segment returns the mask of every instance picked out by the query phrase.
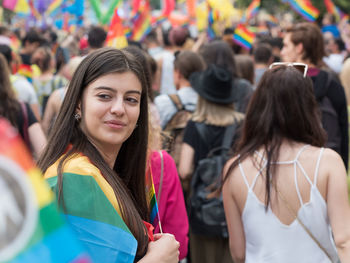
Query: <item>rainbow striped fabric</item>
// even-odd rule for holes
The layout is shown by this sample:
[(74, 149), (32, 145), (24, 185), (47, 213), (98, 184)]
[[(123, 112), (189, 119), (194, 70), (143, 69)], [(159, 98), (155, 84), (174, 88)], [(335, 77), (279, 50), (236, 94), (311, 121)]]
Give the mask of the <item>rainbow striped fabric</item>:
[(255, 34), (248, 29), (242, 24), (239, 24), (236, 28), (233, 36), (233, 40), (239, 45), (246, 49), (251, 49), (253, 42), (255, 38)]
[[(54, 196), (43, 179), (41, 173), (35, 166), (26, 148), (17, 132), (4, 119), (0, 119), (0, 206), (0, 212), (2, 220), (0, 228), (0, 262), (25, 263), (37, 262), (54, 263), (64, 262), (85, 263), (91, 262), (88, 254), (84, 252), (83, 248), (59, 213), (56, 205), (54, 201)], [(7, 217), (12, 220), (6, 220)]]
[(321, 13), (320, 12), (317, 8), (313, 6), (310, 0), (283, 0), (283, 2), (285, 2), (289, 4), (294, 10), (307, 20), (311, 22), (315, 21), (319, 15)]
[(160, 224), (160, 219), (158, 205), (156, 197), (154, 184), (153, 179), (152, 170), (150, 165), (149, 163), (146, 173), (146, 192), (147, 194), (150, 207), (150, 222), (153, 226), (155, 229), (157, 225)]
[[(75, 154), (64, 164), (63, 175), (63, 198), (62, 198), (65, 216), (78, 238), (85, 246), (92, 258), (94, 262), (114, 262), (133, 262), (137, 249), (137, 241), (132, 234), (122, 219), (118, 203), (112, 188), (95, 165), (93, 165), (87, 157), (81, 154)], [(58, 193), (58, 184), (57, 171), (59, 160), (56, 163), (49, 167), (45, 174), (47, 181), (56, 194)]]
[(253, 0), (246, 10), (244, 15), (242, 19), (242, 22), (247, 22), (257, 14), (259, 10), (261, 2), (260, 0)]
[(349, 18), (349, 16), (340, 10), (332, 1), (333, 0), (324, 0), (324, 3), (326, 7), (327, 11), (327, 12), (332, 14), (336, 17), (337, 21), (344, 19), (344, 18), (347, 19)]
[(60, 8), (63, 3), (63, 0), (53, 0), (48, 7), (45, 12), (46, 15), (49, 15), (53, 13)]
[(127, 46), (128, 46), (127, 38), (125, 33), (126, 33), (121, 19), (118, 14), (118, 8), (115, 8), (114, 14), (110, 23), (106, 41), (107, 45), (107, 46), (112, 47), (119, 49), (121, 49)]
[(133, 33), (131, 37), (132, 40), (137, 41), (142, 41), (152, 29), (151, 24), (150, 4), (149, 1), (143, 1), (141, 4), (137, 13), (134, 17), (133, 19), (134, 23), (133, 28)]

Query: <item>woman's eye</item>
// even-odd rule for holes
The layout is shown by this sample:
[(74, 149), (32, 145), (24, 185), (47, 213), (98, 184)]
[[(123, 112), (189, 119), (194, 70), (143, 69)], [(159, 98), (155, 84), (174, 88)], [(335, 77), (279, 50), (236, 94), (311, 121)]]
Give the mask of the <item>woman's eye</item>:
[(127, 101), (131, 103), (136, 104), (138, 103), (138, 99), (130, 97), (125, 99), (127, 100)]
[(98, 98), (103, 99), (109, 99), (112, 97), (110, 95), (106, 94), (98, 94), (98, 96), (97, 94)]

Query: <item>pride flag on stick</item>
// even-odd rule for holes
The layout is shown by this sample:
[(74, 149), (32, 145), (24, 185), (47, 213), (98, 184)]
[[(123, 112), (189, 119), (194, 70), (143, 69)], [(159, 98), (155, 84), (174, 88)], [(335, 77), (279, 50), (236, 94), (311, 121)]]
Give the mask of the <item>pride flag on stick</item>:
[(248, 7), (242, 19), (242, 22), (247, 22), (257, 14), (259, 10), (261, 2), (261, 0), (253, 0), (249, 6)]
[(156, 197), (154, 184), (153, 179), (152, 170), (150, 166), (149, 164), (146, 173), (146, 192), (147, 194), (150, 207), (150, 223), (155, 227), (156, 227), (158, 223), (160, 231), (163, 234), (160, 218), (158, 206)]
[(316, 20), (320, 13), (318, 9), (312, 5), (311, 1), (309, 0), (284, 0), (284, 2), (286, 2), (298, 13), (307, 20), (311, 22), (312, 22)]
[(250, 50), (252, 46), (253, 42), (255, 38), (255, 34), (246, 28), (243, 24), (239, 24), (236, 28), (233, 36), (233, 40), (239, 45), (246, 49)]

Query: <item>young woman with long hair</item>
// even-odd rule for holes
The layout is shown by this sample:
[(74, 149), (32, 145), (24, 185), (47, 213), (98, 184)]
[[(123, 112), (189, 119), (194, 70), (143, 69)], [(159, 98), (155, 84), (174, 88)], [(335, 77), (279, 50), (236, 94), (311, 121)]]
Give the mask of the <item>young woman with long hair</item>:
[(225, 212), (228, 225), (231, 254), (235, 262), (338, 262), (338, 254), (342, 262), (348, 262), (350, 258), (350, 217), (345, 168), (340, 156), (332, 150), (323, 148), (326, 140), (325, 132), (322, 128), (311, 79), (300, 73), (292, 64), (276, 66), (265, 72), (249, 104), (243, 126), (242, 135), (237, 148), (236, 157), (229, 160), (224, 169), (223, 196)]
[(92, 256), (97, 263), (102, 257), (104, 262), (130, 262), (134, 261), (145, 262), (178, 262), (178, 243), (171, 234), (155, 235), (155, 242), (148, 242), (152, 238), (145, 222), (149, 220), (149, 205), (147, 201), (145, 187), (145, 174), (147, 154), (148, 130), (147, 80), (143, 66), (130, 52), (109, 48), (102, 48), (88, 55), (81, 63), (74, 74), (51, 134), (48, 145), (38, 163), (49, 183), (58, 196), (58, 200), (69, 222)]

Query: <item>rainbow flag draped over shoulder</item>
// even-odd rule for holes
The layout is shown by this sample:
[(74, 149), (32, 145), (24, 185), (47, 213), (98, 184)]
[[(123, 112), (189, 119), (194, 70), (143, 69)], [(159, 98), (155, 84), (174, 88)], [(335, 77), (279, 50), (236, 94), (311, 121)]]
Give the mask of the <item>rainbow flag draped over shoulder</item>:
[(246, 10), (244, 15), (242, 19), (242, 22), (247, 22), (257, 14), (259, 10), (261, 2), (260, 0), (253, 0)]
[(43, 179), (41, 173), (35, 166), (28, 152), (16, 130), (11, 127), (7, 121), (0, 119), (0, 262), (23, 263), (39, 262), (52, 263), (68, 262), (81, 263), (91, 262), (89, 256), (84, 252), (83, 248), (74, 235), (58, 211), (55, 203), (53, 194)]
[(319, 15), (320, 13), (318, 9), (312, 5), (311, 1), (309, 0), (283, 0), (283, 2), (285, 2), (289, 4), (294, 10), (307, 20), (311, 22), (315, 21)]
[(253, 42), (255, 38), (255, 34), (248, 29), (242, 24), (239, 24), (236, 28), (234, 32), (233, 39), (235, 42), (236, 43), (246, 49), (251, 49)]
[[(123, 220), (121, 216), (120, 208), (113, 189), (103, 176), (98, 168), (85, 156), (79, 153), (74, 153), (65, 163), (63, 167), (63, 188), (62, 203), (63, 211), (71, 227), (88, 251), (94, 262), (133, 262), (137, 249), (137, 241), (132, 234)], [(57, 195), (59, 188), (58, 183), (57, 170), (60, 158), (56, 163), (49, 167), (44, 175), (47, 181)]]

